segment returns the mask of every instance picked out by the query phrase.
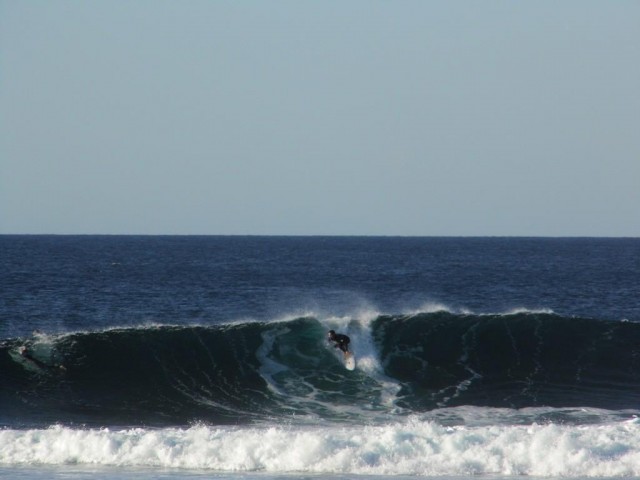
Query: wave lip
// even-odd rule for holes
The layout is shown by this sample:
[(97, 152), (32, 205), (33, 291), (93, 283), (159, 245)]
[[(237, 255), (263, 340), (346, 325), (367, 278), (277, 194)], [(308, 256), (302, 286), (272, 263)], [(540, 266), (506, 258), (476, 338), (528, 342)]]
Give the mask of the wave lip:
[(222, 471), (332, 474), (417, 475), (429, 476), (456, 475), (603, 476), (640, 476), (640, 426), (637, 420), (602, 425), (580, 426), (546, 425), (467, 427), (444, 427), (434, 423), (411, 420), (404, 423), (368, 427), (326, 428), (295, 427), (243, 428), (196, 426), (185, 429), (170, 428), (159, 430), (137, 429), (116, 430), (74, 429), (58, 426), (43, 430), (0, 430), (0, 465), (44, 465), (89, 464), (107, 466), (180, 468)]

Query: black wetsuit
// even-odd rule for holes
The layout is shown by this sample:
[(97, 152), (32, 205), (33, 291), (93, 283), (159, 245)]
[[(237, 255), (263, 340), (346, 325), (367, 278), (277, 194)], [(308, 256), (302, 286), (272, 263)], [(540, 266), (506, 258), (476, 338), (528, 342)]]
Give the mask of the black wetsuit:
[(347, 353), (349, 348), (348, 346), (350, 342), (350, 338), (348, 336), (341, 334), (334, 334), (332, 338), (331, 337), (331, 341), (335, 342), (335, 348), (340, 348), (343, 352)]

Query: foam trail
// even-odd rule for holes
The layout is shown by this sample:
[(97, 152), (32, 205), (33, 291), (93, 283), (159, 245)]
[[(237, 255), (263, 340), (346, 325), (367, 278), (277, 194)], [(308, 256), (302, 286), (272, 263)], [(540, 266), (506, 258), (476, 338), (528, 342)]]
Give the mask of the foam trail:
[(259, 369), (260, 374), (267, 383), (268, 388), (274, 393), (281, 395), (285, 395), (277, 385), (273, 378), (274, 375), (287, 370), (285, 366), (277, 362), (269, 357), (269, 352), (272, 351), (277, 335), (288, 333), (290, 330), (285, 327), (281, 329), (276, 329), (264, 332), (261, 335), (263, 339), (262, 345), (257, 350), (256, 355), (259, 360), (261, 365)]
[(466, 427), (444, 427), (434, 423), (413, 420), (406, 423), (373, 427), (287, 428), (219, 428), (196, 426), (186, 429), (79, 430), (58, 426), (45, 430), (0, 430), (0, 465), (44, 465), (87, 464), (111, 466), (205, 469), (216, 471), (337, 474), (400, 475), (511, 475), (588, 477), (599, 476), (638, 476), (640, 472), (640, 424), (635, 420), (603, 425), (580, 426), (546, 425)]

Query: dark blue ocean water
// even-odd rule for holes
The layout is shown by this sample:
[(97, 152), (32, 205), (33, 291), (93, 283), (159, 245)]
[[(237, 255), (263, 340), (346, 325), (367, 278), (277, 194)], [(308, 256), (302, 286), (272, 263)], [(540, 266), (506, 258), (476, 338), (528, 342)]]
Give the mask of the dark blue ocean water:
[[(0, 465), (85, 465), (203, 469), (207, 471), (381, 475), (639, 475), (640, 325), (640, 239), (525, 238), (0, 236), (0, 426)], [(350, 335), (359, 366), (351, 373), (324, 339), (330, 327)]]
[(560, 315), (615, 320), (640, 320), (640, 239), (433, 238), (301, 237), (186, 237), (0, 236), (0, 267), (3, 271), (0, 333), (4, 336), (26, 335), (36, 328), (54, 332), (133, 325), (149, 322), (178, 324), (214, 324), (238, 319), (271, 320), (279, 316), (308, 310), (334, 316), (349, 314), (368, 308), (393, 315), (420, 308), (425, 303), (437, 303), (453, 310), (467, 310), (477, 313), (505, 312), (517, 308), (552, 310)]

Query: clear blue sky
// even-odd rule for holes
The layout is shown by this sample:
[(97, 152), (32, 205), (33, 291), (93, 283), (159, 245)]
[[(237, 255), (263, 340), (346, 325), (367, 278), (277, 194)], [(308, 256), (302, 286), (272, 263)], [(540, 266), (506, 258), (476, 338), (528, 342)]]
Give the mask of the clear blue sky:
[(640, 2), (636, 1), (288, 1), (0, 1), (0, 233), (229, 234), (640, 236)]

